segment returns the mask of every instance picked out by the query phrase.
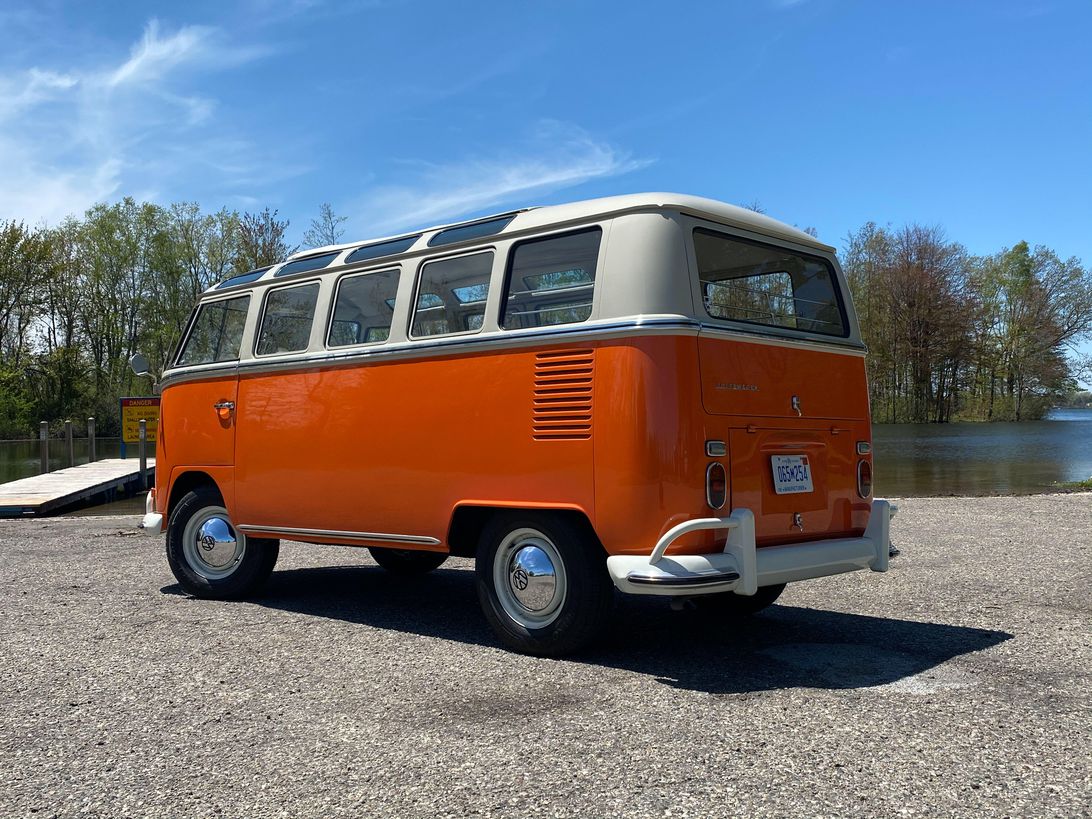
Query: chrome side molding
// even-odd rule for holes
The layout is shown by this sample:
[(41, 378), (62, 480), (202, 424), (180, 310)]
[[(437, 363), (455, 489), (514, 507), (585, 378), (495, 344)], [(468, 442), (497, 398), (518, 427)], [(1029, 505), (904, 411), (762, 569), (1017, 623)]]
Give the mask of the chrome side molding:
[(290, 538), (294, 535), (298, 535), (310, 537), (328, 537), (346, 540), (357, 540), (365, 542), (383, 542), (424, 545), (438, 545), (442, 542), (436, 538), (428, 536), (317, 529), (289, 527), (265, 526), (250, 524), (240, 524), (235, 528), (248, 533), (261, 532), (282, 535)]

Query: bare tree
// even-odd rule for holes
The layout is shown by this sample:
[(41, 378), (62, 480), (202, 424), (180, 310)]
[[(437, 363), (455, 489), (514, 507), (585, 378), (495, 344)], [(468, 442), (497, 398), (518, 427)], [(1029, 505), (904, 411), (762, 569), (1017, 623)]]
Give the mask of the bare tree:
[(347, 221), (347, 217), (336, 215), (329, 203), (322, 203), (318, 219), (313, 219), (309, 228), (304, 235), (303, 244), (310, 248), (339, 244), (345, 232), (341, 225)]

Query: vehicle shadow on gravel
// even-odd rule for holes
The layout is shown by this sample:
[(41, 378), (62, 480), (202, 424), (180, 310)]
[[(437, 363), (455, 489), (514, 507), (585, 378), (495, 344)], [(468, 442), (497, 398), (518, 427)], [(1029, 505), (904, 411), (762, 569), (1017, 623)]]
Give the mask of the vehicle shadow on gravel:
[[(790, 606), (776, 605), (749, 619), (715, 621), (692, 611), (672, 611), (664, 600), (619, 596), (612, 628), (602, 644), (567, 661), (627, 670), (651, 676), (672, 687), (723, 695), (734, 695), (797, 687), (848, 689), (887, 685), (915, 687), (920, 674), (932, 688), (962, 688), (974, 683), (959, 672), (927, 673), (955, 657), (987, 649), (1012, 638), (1007, 632)], [(441, 568), (425, 576), (408, 579), (394, 577), (376, 566), (344, 566), (275, 571), (263, 596), (248, 602), (268, 608), (487, 647), (499, 646), (479, 610), (472, 571)], [(161, 589), (166, 594), (183, 594), (177, 584)]]

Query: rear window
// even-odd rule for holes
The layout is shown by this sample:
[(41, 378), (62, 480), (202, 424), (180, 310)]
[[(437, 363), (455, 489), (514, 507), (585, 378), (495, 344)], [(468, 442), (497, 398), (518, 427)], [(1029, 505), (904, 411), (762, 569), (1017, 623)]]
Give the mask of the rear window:
[(191, 331), (176, 362), (176, 366), (184, 366), (238, 360), (250, 296), (246, 295), (200, 305), (193, 322)]
[(708, 315), (714, 318), (842, 337), (848, 334), (833, 269), (827, 260), (773, 246), (697, 228), (693, 234), (703, 303)]
[(523, 242), (516, 246), (510, 258), (502, 327), (509, 330), (587, 321), (591, 314), (597, 260), (602, 232), (597, 228), (577, 233)]
[(482, 329), (493, 259), (492, 251), (472, 255), (440, 260), (425, 264), (421, 270), (411, 331), (412, 337), (422, 337), (472, 332)]
[(318, 281), (304, 285), (271, 290), (267, 296), (256, 350), (257, 356), (300, 351), (307, 349), (319, 288)]

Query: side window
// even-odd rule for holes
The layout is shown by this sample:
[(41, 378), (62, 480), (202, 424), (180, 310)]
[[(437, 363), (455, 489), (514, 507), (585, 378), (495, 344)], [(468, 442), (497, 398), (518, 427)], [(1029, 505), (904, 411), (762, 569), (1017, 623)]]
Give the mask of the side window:
[(256, 350), (256, 355), (265, 355), (306, 350), (308, 344), (319, 288), (318, 281), (299, 286), (281, 288), (268, 292)]
[(693, 236), (703, 303), (708, 314), (715, 318), (844, 337), (847, 332), (833, 269), (827, 260), (778, 247), (698, 229)]
[(399, 280), (399, 270), (388, 270), (360, 275), (344, 277), (339, 283), (333, 316), (326, 343), (331, 347), (378, 343), (388, 339)]
[(191, 332), (176, 362), (176, 366), (182, 366), (238, 360), (240, 352), (242, 336), (250, 300), (249, 294), (201, 305), (193, 322)]
[(501, 324), (504, 329), (520, 329), (586, 321), (591, 316), (596, 267), (602, 232), (600, 228), (577, 233), (524, 242), (517, 245), (510, 256)]
[(411, 334), (414, 338), (472, 332), (482, 329), (494, 253), (490, 251), (471, 255), (425, 263), (420, 271)]

